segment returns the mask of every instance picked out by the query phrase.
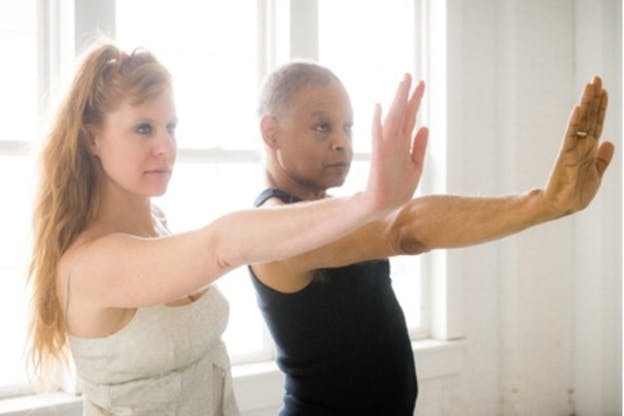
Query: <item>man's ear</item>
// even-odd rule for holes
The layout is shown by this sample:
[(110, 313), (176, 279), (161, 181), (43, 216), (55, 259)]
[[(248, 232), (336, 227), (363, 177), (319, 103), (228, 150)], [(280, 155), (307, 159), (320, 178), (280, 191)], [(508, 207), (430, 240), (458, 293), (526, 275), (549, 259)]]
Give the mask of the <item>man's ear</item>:
[(274, 116), (266, 115), (261, 118), (260, 124), (260, 128), (263, 140), (266, 145), (270, 148), (275, 150), (279, 147), (277, 137), (279, 129), (278, 123)]

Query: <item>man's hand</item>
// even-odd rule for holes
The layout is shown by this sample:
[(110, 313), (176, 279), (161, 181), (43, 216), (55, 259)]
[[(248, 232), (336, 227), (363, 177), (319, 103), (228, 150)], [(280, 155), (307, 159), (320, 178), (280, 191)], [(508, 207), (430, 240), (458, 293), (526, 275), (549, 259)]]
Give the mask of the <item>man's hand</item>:
[(580, 101), (572, 110), (561, 148), (548, 181), (544, 189), (544, 196), (549, 211), (556, 217), (566, 215), (585, 208), (591, 201), (597, 192), (601, 182), (602, 177), (614, 154), (614, 145), (609, 141), (600, 142), (607, 105), (607, 92), (602, 87), (602, 80), (596, 75), (593, 80), (585, 86)]

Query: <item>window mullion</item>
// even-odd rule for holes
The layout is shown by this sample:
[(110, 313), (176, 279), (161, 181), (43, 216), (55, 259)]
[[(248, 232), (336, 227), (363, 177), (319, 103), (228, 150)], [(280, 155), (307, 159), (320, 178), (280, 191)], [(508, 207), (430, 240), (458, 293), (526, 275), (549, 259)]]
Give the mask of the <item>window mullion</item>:
[(177, 154), (178, 162), (197, 162), (208, 163), (231, 162), (239, 162), (243, 163), (254, 162), (260, 162), (261, 158), (260, 152), (257, 150), (235, 150), (218, 148), (204, 149), (179, 148)]
[(2, 140), (0, 143), (0, 155), (19, 156), (26, 155), (30, 153), (31, 147), (29, 143), (21, 141), (8, 141)]
[(75, 13), (74, 29), (74, 39), (77, 51), (80, 52), (84, 46), (89, 44), (98, 36), (106, 36), (114, 40), (116, 31), (115, 10), (115, 1), (105, 0), (95, 0), (83, 1), (73, 0)]
[(60, 24), (58, 0), (37, 0), (36, 6), (37, 14), (37, 25), (38, 29), (37, 38), (37, 73), (38, 95), (40, 98), (38, 105), (38, 114), (40, 119), (44, 116), (52, 100), (57, 94), (60, 76), (60, 65), (58, 57), (58, 52), (60, 48), (60, 32), (59, 28)]
[(309, 59), (314, 61), (318, 60), (319, 41), (318, 34), (318, 0), (312, 0), (306, 1), (290, 0), (290, 35), (291, 39), (290, 48), (290, 57), (296, 59)]

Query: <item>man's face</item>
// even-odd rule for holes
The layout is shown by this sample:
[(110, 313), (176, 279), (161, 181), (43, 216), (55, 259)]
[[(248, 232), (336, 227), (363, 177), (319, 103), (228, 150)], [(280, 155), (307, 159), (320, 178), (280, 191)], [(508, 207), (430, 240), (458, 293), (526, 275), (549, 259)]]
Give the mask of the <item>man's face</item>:
[(314, 192), (323, 192), (329, 188), (342, 185), (348, 173), (353, 154), (351, 131), (353, 123), (353, 115), (349, 98), (344, 88), (335, 82), (323, 87), (306, 87), (299, 91), (286, 108), (282, 109), (276, 119), (278, 124), (276, 158), (280, 166), (292, 180)]

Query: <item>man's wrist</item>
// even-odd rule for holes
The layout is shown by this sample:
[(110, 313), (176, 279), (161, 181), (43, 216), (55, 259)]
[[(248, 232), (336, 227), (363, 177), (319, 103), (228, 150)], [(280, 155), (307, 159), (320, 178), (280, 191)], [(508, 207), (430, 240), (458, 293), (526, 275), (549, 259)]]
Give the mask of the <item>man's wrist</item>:
[(531, 225), (537, 224), (553, 220), (566, 214), (559, 211), (552, 202), (548, 200), (545, 191), (541, 188), (536, 188), (529, 191), (524, 195), (531, 213)]

